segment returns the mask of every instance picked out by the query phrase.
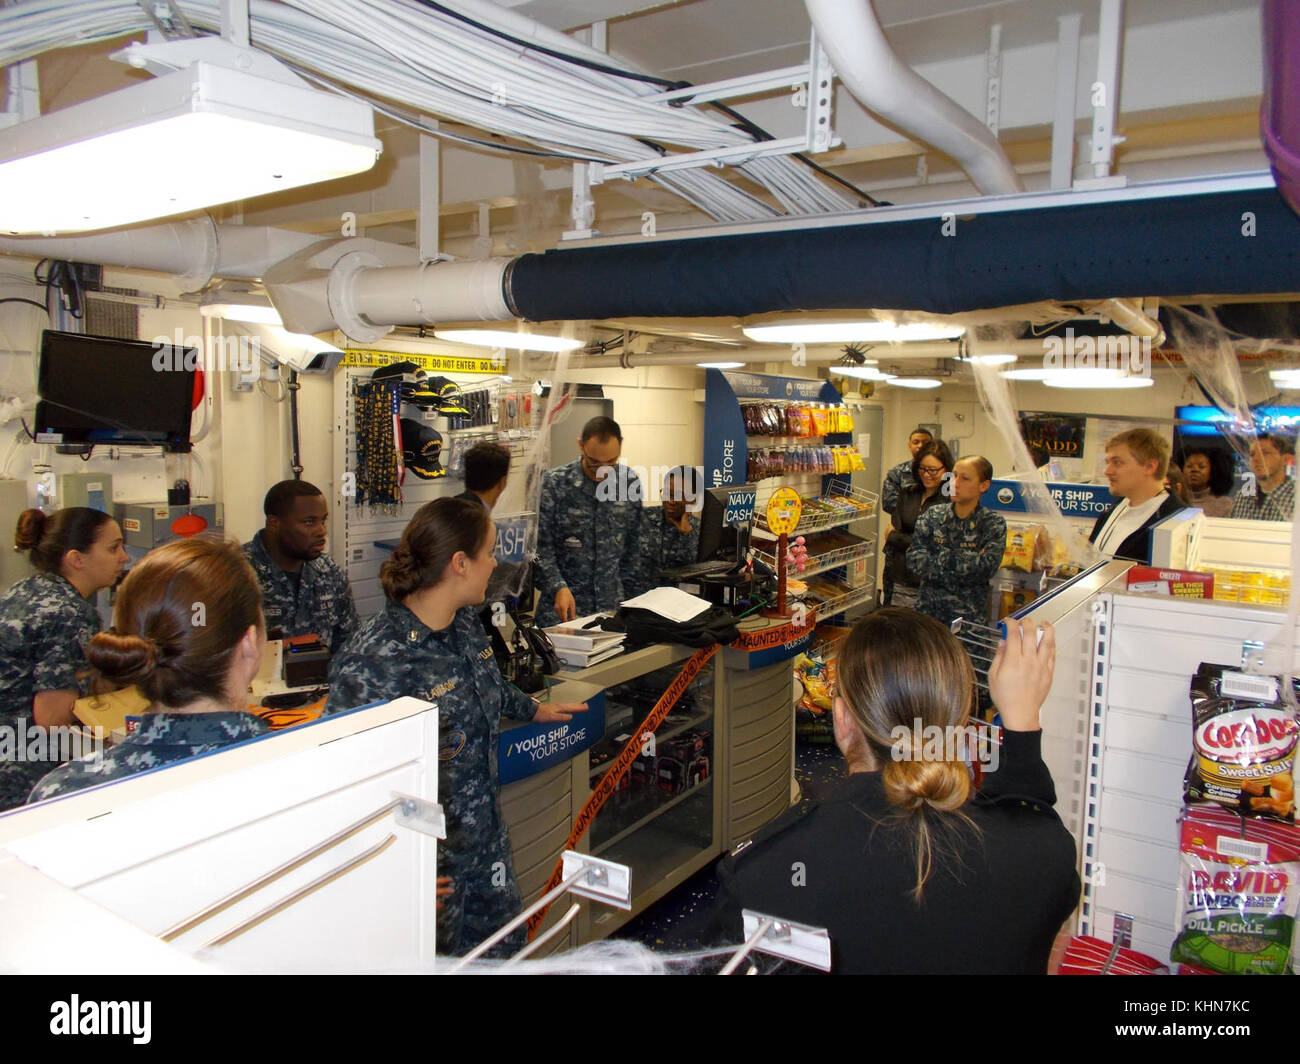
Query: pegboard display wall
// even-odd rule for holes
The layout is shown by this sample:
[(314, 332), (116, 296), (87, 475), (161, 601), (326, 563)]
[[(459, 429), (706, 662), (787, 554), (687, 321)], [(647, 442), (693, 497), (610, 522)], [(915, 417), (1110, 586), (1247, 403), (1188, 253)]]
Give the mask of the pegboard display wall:
[[(467, 395), (488, 391), (490, 415), (498, 420), (476, 425), (468, 424), (477, 418), (460, 417), (459, 422), (403, 404), (402, 416), (424, 421), (443, 436), (442, 464), (449, 470), (446, 476), (426, 481), (408, 469), (402, 488), (402, 503), (393, 514), (345, 496), (334, 499), (331, 511), (331, 555), (348, 576), (359, 617), (367, 618), (382, 608), (384, 597), (378, 571), (391, 552), (378, 544), (400, 540), (403, 529), (420, 506), (437, 498), (455, 496), (466, 489), (459, 457), (467, 447), (486, 440), (500, 442), (512, 450), (511, 483), (524, 479), (522, 471), (534, 433), (519, 413), (509, 428), (501, 423), (501, 398), (507, 393), (527, 391), (526, 383), (476, 374), (447, 374)], [(356, 413), (352, 383), (369, 380), (373, 370), (367, 366), (339, 368), (334, 377), (334, 484), (347, 485), (356, 471)]]

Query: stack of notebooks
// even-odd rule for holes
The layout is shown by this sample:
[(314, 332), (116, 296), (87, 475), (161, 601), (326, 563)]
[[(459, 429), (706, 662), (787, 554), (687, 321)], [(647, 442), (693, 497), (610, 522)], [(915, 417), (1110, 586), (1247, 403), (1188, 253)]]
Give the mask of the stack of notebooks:
[(603, 615), (592, 615), (543, 629), (553, 644), (556, 655), (562, 664), (570, 668), (581, 669), (597, 664), (622, 652), (625, 633), (606, 632), (598, 628), (585, 628), (586, 624), (599, 619)]

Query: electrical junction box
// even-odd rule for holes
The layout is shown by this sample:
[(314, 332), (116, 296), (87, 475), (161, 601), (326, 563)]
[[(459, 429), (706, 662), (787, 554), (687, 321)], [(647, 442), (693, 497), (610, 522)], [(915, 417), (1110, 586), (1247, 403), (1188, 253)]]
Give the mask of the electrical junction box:
[(169, 505), (165, 503), (115, 503), (113, 513), (121, 527), (127, 547), (147, 551), (172, 540), (202, 534), (223, 534), (224, 508), (218, 503), (183, 505)]
[(75, 507), (87, 507), (109, 513), (113, 513), (112, 478), (111, 474), (61, 474), (58, 478), (58, 500), (60, 508)]

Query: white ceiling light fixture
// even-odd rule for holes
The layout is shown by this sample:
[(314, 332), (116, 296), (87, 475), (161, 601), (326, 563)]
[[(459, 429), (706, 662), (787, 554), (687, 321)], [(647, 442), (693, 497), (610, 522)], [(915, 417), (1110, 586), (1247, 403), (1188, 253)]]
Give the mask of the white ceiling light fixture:
[(940, 387), (942, 383), (940, 379), (921, 377), (894, 377), (884, 382), (893, 386), (917, 389), (931, 389)]
[(586, 346), (584, 341), (572, 338), (532, 333), (484, 329), (434, 329), (434, 336), (441, 340), (496, 349), (500, 348), (557, 353), (572, 351)]
[(221, 281), (204, 290), (199, 307), (200, 314), (206, 318), (220, 318), (225, 320), (244, 323), (283, 326), (282, 317), (265, 293), (245, 283), (229, 281)]
[(197, 60), (184, 68), (8, 128), (0, 142), (0, 232), (17, 235), (88, 231), (127, 225), (347, 176), (372, 168), (382, 148), (373, 134), (373, 112), (368, 105), (311, 88)]
[(855, 379), (874, 381), (885, 381), (893, 379), (896, 375), (879, 370), (876, 366), (833, 365), (828, 367), (830, 372), (834, 374)]
[(719, 362), (700, 362), (695, 364), (699, 368), (725, 370), (740, 368), (747, 364), (743, 362), (731, 361), (721, 361)]
[(756, 342), (790, 344), (796, 343), (817, 344), (917, 342), (955, 339), (965, 335), (965, 326), (948, 324), (914, 323), (897, 324), (872, 320), (836, 322), (768, 323), (742, 326), (742, 331), (747, 338)]
[(1270, 380), (1280, 388), (1284, 390), (1300, 390), (1300, 368), (1293, 368), (1289, 369), (1278, 369), (1269, 371)]
[(1010, 364), (1017, 361), (1017, 356), (1009, 353), (991, 353), (966, 356), (959, 356), (958, 360), (969, 364), (990, 366)]
[(1135, 389), (1153, 386), (1154, 381), (1151, 377), (1129, 376), (1116, 370), (1093, 368), (1077, 368), (1070, 370), (1059, 370), (1046, 377), (1042, 382), (1048, 387), (1068, 389)]
[(1041, 382), (1054, 375), (1059, 374), (1061, 370), (1054, 370), (1041, 367), (1028, 367), (1002, 371), (1000, 375), (1007, 379), (1013, 380)]

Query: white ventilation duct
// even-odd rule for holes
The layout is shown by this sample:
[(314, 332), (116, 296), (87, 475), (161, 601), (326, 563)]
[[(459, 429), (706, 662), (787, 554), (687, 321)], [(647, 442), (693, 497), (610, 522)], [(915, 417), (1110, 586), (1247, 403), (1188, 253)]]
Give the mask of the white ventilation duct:
[(1023, 192), (1023, 185), (995, 136), (986, 126), (919, 75), (896, 55), (884, 34), (870, 0), (804, 0), (820, 44), (826, 49), (838, 77), (863, 106), (898, 128), (955, 159), (983, 195)]
[(35, 238), (0, 238), (0, 254), (84, 262), (177, 275), (186, 290), (195, 291), (207, 285), (214, 278), (259, 279), (268, 267), (319, 239), (313, 235), (272, 228), (219, 225), (206, 215), (193, 219), (73, 237)]

